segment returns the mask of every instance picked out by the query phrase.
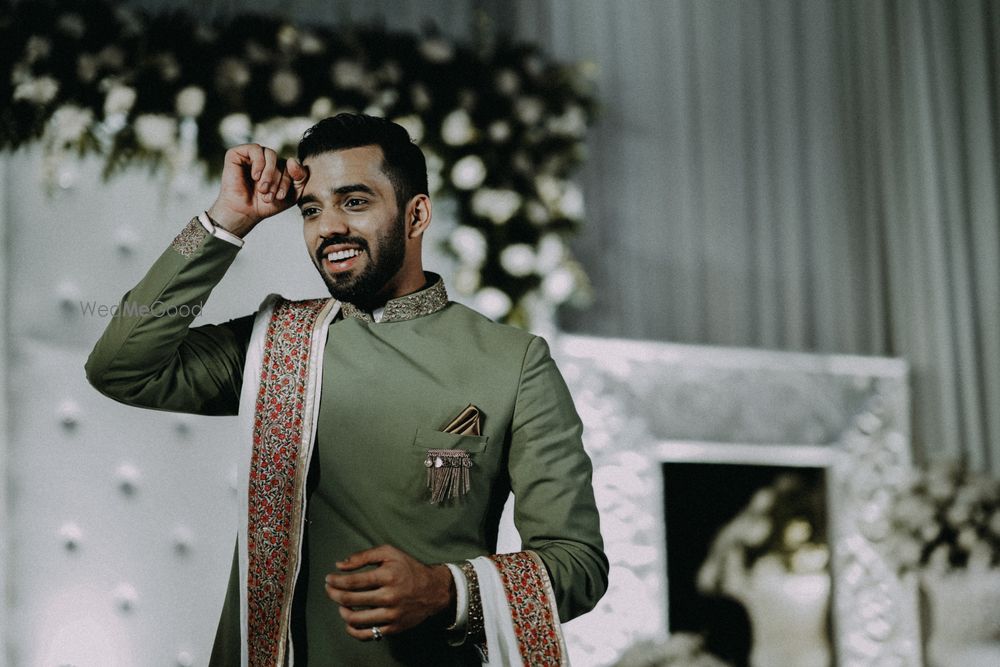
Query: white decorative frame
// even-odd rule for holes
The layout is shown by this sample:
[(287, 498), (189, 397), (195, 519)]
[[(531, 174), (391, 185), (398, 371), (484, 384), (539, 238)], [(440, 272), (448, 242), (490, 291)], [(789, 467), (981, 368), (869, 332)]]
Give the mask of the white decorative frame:
[(553, 341), (553, 354), (569, 384), (585, 426), (585, 444), (595, 466), (594, 483), (611, 570), (609, 591), (595, 610), (565, 626), (574, 665), (607, 665), (639, 638), (664, 638), (668, 628), (666, 548), (661, 463), (669, 461), (796, 465), (826, 468), (833, 570), (833, 640), (837, 666), (846, 667), (883, 664), (915, 667), (922, 664), (915, 583), (899, 579), (879, 547), (887, 532), (888, 489), (906, 474), (910, 460), (907, 366), (897, 359), (791, 353), (642, 342), (563, 335)]

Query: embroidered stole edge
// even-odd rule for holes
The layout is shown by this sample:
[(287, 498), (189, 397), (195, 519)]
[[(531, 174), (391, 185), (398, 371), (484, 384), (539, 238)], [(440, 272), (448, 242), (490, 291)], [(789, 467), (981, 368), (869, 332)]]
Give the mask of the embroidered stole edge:
[[(254, 448), (253, 440), (256, 405), (260, 390), (265, 346), (268, 331), (276, 305), (284, 299), (279, 294), (270, 294), (262, 302), (256, 315), (246, 356), (239, 406), (240, 440), (242, 445), (238, 455), (238, 498), (239, 582), (241, 650), (240, 667), (248, 667), (249, 658), (248, 615), (248, 595), (247, 584), (249, 571), (248, 535), (250, 470)], [(340, 302), (330, 299), (317, 318), (318, 325), (312, 332), (310, 359), (322, 359), (327, 329), (340, 307)], [(310, 435), (305, 441), (310, 454), (316, 431), (315, 408), (322, 376), (322, 363), (311, 365), (306, 391), (306, 411), (309, 417)], [(301, 527), (305, 514), (300, 512), (299, 539), (297, 547), (301, 549)], [(302, 485), (308, 472), (308, 459), (306, 457)], [(305, 498), (303, 493), (300, 505), (304, 505)], [(296, 563), (296, 577), (299, 571)]]
[[(469, 560), (476, 569), (479, 580), (487, 645), (491, 662), (498, 659), (503, 665), (517, 657), (525, 667), (550, 666), (568, 667), (570, 663), (558, 614), (554, 591), (545, 566), (536, 552), (528, 550), (519, 552), (481, 557)], [(535, 609), (534, 613), (525, 613), (528, 608)], [(526, 582), (528, 587), (520, 586)]]

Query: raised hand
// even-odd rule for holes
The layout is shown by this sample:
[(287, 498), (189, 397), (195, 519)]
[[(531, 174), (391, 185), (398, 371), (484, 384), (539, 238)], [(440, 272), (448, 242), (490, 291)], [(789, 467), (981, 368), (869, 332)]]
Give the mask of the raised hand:
[(237, 236), (244, 236), (263, 219), (277, 214), (295, 204), (304, 189), (308, 174), (306, 169), (295, 159), (281, 160), (274, 150), (255, 144), (246, 144), (229, 149), (225, 156), (219, 195), (207, 213), (214, 222)]
[[(454, 606), (454, 580), (446, 565), (425, 565), (404, 552), (390, 545), (383, 545), (351, 555), (335, 564), (342, 571), (351, 571), (373, 563), (379, 566), (374, 569), (346, 574), (331, 574), (326, 577), (326, 591), (329, 597), (340, 604), (340, 614), (345, 621), (347, 633), (359, 640), (370, 640), (397, 633), (415, 626), (432, 616)], [(378, 634), (372, 632), (373, 627), (380, 629)]]

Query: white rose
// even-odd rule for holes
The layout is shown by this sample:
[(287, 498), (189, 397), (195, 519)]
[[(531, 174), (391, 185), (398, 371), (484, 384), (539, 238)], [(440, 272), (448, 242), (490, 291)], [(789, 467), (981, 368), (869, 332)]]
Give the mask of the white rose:
[(484, 188), (477, 191), (473, 196), (471, 202), (473, 212), (480, 216), (488, 218), (495, 224), (502, 224), (506, 222), (515, 214), (522, 204), (522, 198), (518, 193), (512, 190), (505, 190)]
[(776, 499), (776, 495), (774, 490), (770, 488), (761, 488), (753, 496), (748, 506), (750, 510), (756, 513), (764, 513), (769, 511), (773, 506)]
[(504, 143), (511, 137), (511, 129), (508, 122), (501, 120), (497, 120), (490, 124), (487, 130), (489, 136), (492, 141), (496, 143)]
[(473, 307), (481, 313), (494, 320), (499, 319), (506, 315), (510, 311), (512, 304), (510, 297), (505, 293), (498, 289), (493, 287), (484, 287), (477, 292), (473, 301)]
[(280, 152), (286, 144), (288, 135), (285, 118), (280, 117), (274, 117), (255, 125), (251, 139), (253, 143), (255, 143), (272, 148)]
[(120, 84), (115, 84), (109, 90), (104, 100), (103, 110), (106, 117), (118, 114), (127, 114), (132, 108), (136, 99), (136, 91), (131, 87)]
[(272, 96), (279, 105), (286, 106), (290, 106), (297, 101), (301, 93), (301, 81), (297, 74), (287, 69), (283, 69), (276, 72), (272, 77), (270, 83), (270, 91)]
[(473, 267), (463, 266), (456, 270), (453, 277), (454, 284), (457, 290), (460, 294), (471, 295), (480, 287), (481, 276), (479, 270)]
[(533, 224), (541, 226), (547, 223), (550, 220), (548, 211), (542, 203), (536, 200), (531, 200), (526, 206), (526, 216)]
[(29, 79), (17, 85), (13, 95), (13, 100), (18, 100), (23, 99), (39, 105), (47, 104), (55, 98), (59, 90), (59, 84), (57, 80), (52, 77), (46, 76)]
[(78, 39), (82, 37), (86, 31), (86, 24), (83, 18), (78, 14), (74, 12), (67, 12), (58, 17), (56, 24), (59, 29), (72, 37)]
[(441, 136), (445, 143), (454, 146), (464, 145), (470, 142), (474, 137), (474, 129), (471, 118), (464, 109), (457, 109), (450, 113), (443, 119), (441, 127)]
[(56, 110), (49, 122), (53, 140), (59, 145), (75, 144), (83, 137), (93, 121), (93, 114), (91, 110), (72, 105), (66, 105)]
[(362, 65), (356, 61), (348, 60), (339, 60), (332, 65), (331, 74), (332, 79), (337, 86), (341, 88), (348, 89), (363, 88), (365, 85), (366, 73)]
[(958, 527), (968, 522), (971, 516), (971, 507), (963, 503), (957, 503), (949, 508), (945, 514), (946, 519), (953, 527)]
[(109, 45), (98, 52), (96, 57), (100, 63), (109, 68), (117, 70), (123, 68), (125, 64), (126, 54), (121, 48), (115, 45)]
[(165, 81), (174, 81), (180, 77), (181, 73), (180, 64), (174, 55), (169, 53), (163, 53), (158, 60), (161, 78)]
[(568, 269), (564, 267), (559, 267), (544, 277), (541, 287), (542, 292), (547, 299), (554, 303), (559, 304), (563, 303), (571, 297), (576, 288), (576, 280), (574, 274)]
[(564, 192), (560, 198), (558, 206), (563, 215), (570, 219), (577, 220), (581, 219), (584, 214), (584, 201), (582, 192), (575, 184), (569, 183), (566, 187)]
[(959, 530), (956, 541), (959, 546), (968, 551), (975, 545), (979, 538), (975, 529), (970, 526), (967, 526)]
[(52, 46), (51, 42), (48, 38), (34, 35), (27, 40), (24, 51), (26, 62), (30, 64), (49, 56)]
[(426, 111), (432, 104), (432, 99), (426, 86), (421, 83), (416, 83), (412, 85), (410, 92), (412, 102), (415, 108), (419, 111)]
[(698, 590), (704, 593), (710, 593), (716, 591), (718, 586), (721, 573), (718, 562), (710, 558), (705, 561), (699, 569), (696, 579), (696, 583)]
[(902, 539), (893, 542), (896, 561), (897, 559), (901, 565), (908, 567), (914, 567), (919, 564), (922, 553), (922, 547), (920, 543), (911, 539)]
[(486, 174), (486, 169), (481, 159), (475, 155), (469, 155), (462, 158), (455, 163), (451, 171), (451, 179), (456, 188), (467, 190), (471, 190), (477, 188), (485, 180)]
[(511, 96), (515, 94), (519, 91), (521, 83), (518, 74), (509, 68), (503, 68), (497, 74), (495, 80), (497, 88), (503, 95)]
[(251, 73), (247, 65), (240, 59), (230, 57), (222, 60), (219, 65), (216, 71), (216, 85), (223, 89), (240, 89), (246, 86), (251, 80)]
[(550, 118), (547, 122), (547, 128), (554, 134), (578, 138), (583, 136), (586, 131), (586, 116), (582, 108), (577, 105), (571, 105), (561, 115)]
[(252, 131), (252, 127), (250, 119), (246, 114), (241, 113), (229, 114), (221, 120), (219, 126), (219, 133), (225, 146), (230, 147), (239, 145), (249, 141)]
[(255, 63), (267, 63), (273, 60), (273, 54), (271, 50), (253, 39), (250, 39), (245, 42), (244, 49), (244, 53), (249, 61)]
[(424, 40), (418, 47), (420, 52), (427, 61), (434, 63), (442, 63), (450, 61), (453, 57), (454, 51), (451, 45), (442, 39), (438, 38)]
[(443, 159), (427, 146), (424, 151), (427, 167), (429, 192), (433, 194), (439, 191), (444, 183), (442, 172), (444, 165)]
[(414, 114), (404, 116), (395, 118), (394, 122), (405, 128), (414, 143), (420, 143), (424, 135), (424, 126), (420, 117)]
[(399, 94), (397, 90), (389, 88), (387, 88), (380, 91), (376, 97), (375, 104), (383, 108), (390, 108), (395, 105), (399, 98)]
[(315, 120), (320, 120), (333, 115), (334, 107), (333, 101), (328, 97), (320, 97), (315, 100), (312, 105), (310, 111), (310, 117)]
[(182, 89), (177, 95), (175, 105), (178, 114), (185, 117), (196, 118), (203, 112), (206, 98), (205, 93), (199, 86), (189, 86)]
[(378, 76), (384, 81), (393, 85), (397, 84), (402, 80), (403, 74), (402, 68), (400, 66), (395, 60), (387, 60), (378, 71)]
[(991, 515), (989, 519), (988, 524), (990, 531), (995, 535), (1000, 536), (1000, 509), (995, 509)]
[(790, 564), (790, 568), (792, 572), (801, 573), (815, 573), (824, 571), (829, 561), (829, 551), (825, 546), (821, 545), (810, 544), (803, 546), (791, 555)]
[(289, 24), (285, 24), (278, 29), (276, 40), (279, 46), (282, 50), (289, 51), (293, 50), (298, 43), (300, 39), (299, 33), (295, 26)]
[(484, 234), (478, 229), (465, 225), (458, 225), (451, 233), (449, 237), (449, 244), (463, 264), (479, 267), (486, 258), (487, 250), (487, 240)]
[(799, 519), (792, 519), (786, 525), (782, 536), (784, 544), (790, 549), (794, 549), (807, 542), (812, 537), (812, 528), (807, 520)]
[(309, 32), (301, 34), (300, 44), (299, 46), (302, 53), (309, 55), (316, 55), (324, 52), (326, 48), (325, 44), (316, 34)]
[(284, 130), (285, 134), (284, 139), (286, 145), (293, 146), (297, 145), (306, 131), (314, 124), (311, 118), (301, 116), (291, 117), (286, 119), (284, 125)]
[(525, 125), (533, 125), (540, 120), (544, 112), (544, 104), (537, 97), (526, 96), (518, 99), (515, 103), (514, 108), (515, 116)]
[(444, 185), (444, 181), (440, 172), (428, 172), (428, 187), (429, 193), (434, 194), (438, 193)]
[(506, 247), (501, 251), (499, 259), (502, 267), (510, 276), (519, 277), (527, 276), (533, 272), (535, 264), (535, 253), (531, 245), (520, 243), (518, 244), (512, 244)]
[(96, 56), (86, 53), (78, 55), (77, 64), (77, 75), (80, 80), (85, 83), (91, 83), (96, 79), (99, 69), (99, 62)]
[(942, 501), (950, 499), (956, 491), (954, 482), (952, 469), (943, 465), (939, 465), (928, 471), (927, 482), (927, 490), (928, 494), (932, 499)]
[(940, 525), (932, 521), (925, 524), (919, 528), (919, 532), (920, 538), (926, 542), (930, 542), (937, 538), (941, 530)]
[(562, 195), (566, 183), (552, 176), (542, 175), (535, 178), (535, 186), (538, 193), (542, 200), (547, 204), (551, 206), (557, 205)]
[(562, 239), (556, 233), (550, 233), (542, 236), (537, 246), (535, 271), (540, 274), (545, 274), (551, 271), (561, 264), (566, 257), (566, 246)]
[(141, 114), (135, 119), (134, 126), (136, 137), (140, 145), (149, 150), (158, 150), (165, 151), (173, 146), (177, 131), (177, 122), (173, 117), (160, 114)]

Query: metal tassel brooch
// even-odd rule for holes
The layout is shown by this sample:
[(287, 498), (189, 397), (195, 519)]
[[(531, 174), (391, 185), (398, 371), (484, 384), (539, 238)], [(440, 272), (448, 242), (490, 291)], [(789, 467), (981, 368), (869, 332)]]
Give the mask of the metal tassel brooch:
[(430, 504), (437, 504), (443, 500), (456, 498), (468, 493), (470, 488), (470, 469), (472, 465), (472, 461), (467, 451), (459, 449), (433, 449), (427, 451), (427, 456), (424, 462), (427, 471), (426, 482), (431, 494)]

